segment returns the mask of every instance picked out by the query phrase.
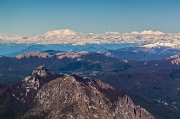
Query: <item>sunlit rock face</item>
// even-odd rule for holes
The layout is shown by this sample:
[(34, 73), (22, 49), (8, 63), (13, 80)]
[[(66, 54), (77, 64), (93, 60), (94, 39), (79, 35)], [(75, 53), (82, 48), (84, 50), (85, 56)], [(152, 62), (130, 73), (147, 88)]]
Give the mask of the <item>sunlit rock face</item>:
[(8, 93), (6, 92), (10, 91), (10, 95), (14, 97), (16, 99), (22, 103), (23, 102), (24, 104), (28, 104), (32, 102), (38, 91), (42, 86), (52, 80), (56, 77), (58, 77), (62, 75), (58, 75), (51, 72), (44, 67), (43, 66), (39, 66), (37, 69), (33, 70), (32, 75), (30, 76), (25, 77), (24, 79), (19, 82), (8, 87), (7, 90), (4, 91), (4, 93)]
[(179, 65), (180, 63), (180, 54), (176, 54), (178, 55), (174, 55), (168, 58), (167, 59), (167, 60), (171, 60), (171, 64), (175, 65)]
[(44, 52), (27, 52), (16, 56), (15, 58), (19, 59), (24, 58), (34, 57), (43, 58), (49, 58), (54, 56)]
[[(17, 83), (9, 87), (3, 92), (1, 94), (0, 99), (2, 103), (0, 103), (0, 109), (6, 111), (0, 112), (1, 117), (7, 117), (6, 113), (12, 112), (12, 115), (7, 116), (11, 118), (35, 119), (33, 118), (48, 119), (155, 119), (153, 115), (152, 115), (143, 108), (134, 104), (130, 98), (124, 92), (118, 91), (109, 85), (104, 83), (99, 80), (84, 79), (78, 76), (74, 75), (68, 75), (56, 74), (51, 72), (44, 67), (40, 66), (32, 72), (32, 76), (29, 76)], [(6, 95), (10, 96), (7, 100)]]
[(53, 80), (42, 86), (40, 90), (39, 89), (35, 98), (34, 99), (34, 103), (35, 101), (37, 105), (30, 110), (25, 114), (25, 117), (32, 116), (46, 116), (46, 118), (59, 119), (59, 118), (76, 119), (85, 119), (85, 118), (89, 119), (93, 118), (94, 119), (100, 119), (98, 118), (105, 119), (114, 119), (112, 118), (121, 119), (154, 119), (154, 117), (144, 109), (139, 107), (139, 106), (134, 105), (131, 99), (126, 95), (122, 92), (116, 90), (112, 87), (109, 85), (104, 83), (99, 80), (96, 80), (84, 79), (80, 77), (76, 76), (64, 75), (63, 77), (59, 77)]
[(64, 52), (56, 53), (56, 57), (59, 59), (68, 58), (75, 59), (76, 58), (80, 58), (81, 56), (89, 54), (90, 53), (86, 51), (83, 51), (79, 52), (75, 52), (77, 53), (71, 52), (66, 52), (68, 53)]
[(43, 66), (39, 66), (36, 70), (33, 70), (32, 74), (33, 76), (37, 75), (41, 77), (46, 77), (50, 75), (51, 75), (55, 74), (51, 72), (44, 67)]

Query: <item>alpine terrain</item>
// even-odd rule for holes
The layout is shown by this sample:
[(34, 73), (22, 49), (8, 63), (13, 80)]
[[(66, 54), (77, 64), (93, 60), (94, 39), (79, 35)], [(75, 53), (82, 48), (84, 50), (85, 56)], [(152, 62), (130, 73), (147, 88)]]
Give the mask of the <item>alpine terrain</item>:
[(44, 67), (40, 65), (37, 69), (33, 70), (32, 75), (27, 77), (20, 81), (14, 84), (7, 87), (0, 92), (0, 118), (3, 119), (65, 119), (154, 119), (156, 118), (143, 108), (134, 104), (130, 97), (125, 94), (124, 92), (116, 90), (113, 87), (98, 80), (85, 79), (75, 75), (57, 74), (51, 72)]

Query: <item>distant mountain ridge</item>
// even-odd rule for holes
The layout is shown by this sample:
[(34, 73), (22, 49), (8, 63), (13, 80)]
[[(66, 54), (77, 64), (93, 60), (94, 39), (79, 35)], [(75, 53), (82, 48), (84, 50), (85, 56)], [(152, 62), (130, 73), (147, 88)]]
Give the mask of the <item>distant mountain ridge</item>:
[(180, 54), (180, 50), (176, 49), (174, 49), (166, 47), (156, 47), (152, 48), (138, 47), (126, 47), (128, 48), (123, 48), (115, 50), (100, 50), (96, 52), (99, 53), (109, 57), (112, 57), (117, 58), (121, 60), (134, 60), (141, 61), (158, 60), (162, 60), (172, 56), (173, 55)]
[(87, 34), (78, 33), (68, 29), (58, 29), (60, 30), (55, 30), (46, 32), (45, 34), (37, 35), (32, 35), (24, 37), (22, 36), (16, 36), (0, 35), (0, 43), (4, 43), (29, 44), (71, 44), (75, 46), (78, 45), (97, 44), (114, 44), (133, 43), (137, 43), (145, 47), (155, 47), (164, 46), (174, 48), (180, 48), (180, 43), (179, 41), (180, 37), (180, 33), (164, 33), (159, 31), (145, 30), (141, 32), (137, 32), (135, 31), (131, 33), (127, 33), (121, 34), (117, 32), (112, 32), (110, 31), (103, 34), (95, 34), (91, 33)]
[(126, 43), (124, 44), (100, 44), (102, 45), (94, 44), (89, 44), (81, 46), (82, 47), (71, 45), (73, 44), (47, 44), (49, 45), (41, 44), (19, 44), (13, 43), (7, 44), (5, 43), (1, 44), (0, 42), (0, 55), (9, 57), (13, 57), (17, 55), (22, 54), (26, 52), (41, 52), (51, 50), (55, 51), (72, 52), (77, 52), (84, 51), (93, 52), (97, 52), (98, 50), (107, 49), (112, 49), (110, 50), (122, 48), (130, 46), (133, 46), (137, 44)]
[[(29, 52), (21, 54), (16, 57), (11, 58), (5, 57), (0, 58), (0, 78), (1, 83), (9, 85), (15, 83), (26, 76), (31, 74), (32, 70), (41, 65), (48, 67), (51, 71), (55, 72), (59, 72), (67, 74), (75, 74), (84, 77), (90, 77), (93, 79), (99, 79), (109, 84), (118, 89), (124, 90), (130, 93), (149, 98), (161, 103), (165, 106), (167, 105), (168, 108), (162, 110), (159, 108), (161, 116), (163, 119), (171, 117), (175, 119), (179, 116), (178, 112), (180, 108), (179, 101), (179, 75), (180, 77), (179, 69), (179, 65), (171, 62), (174, 60), (178, 60), (179, 55), (169, 56), (162, 60), (143, 61), (129, 60), (120, 60), (116, 58), (108, 57), (103, 54), (96, 53), (90, 52), (73, 52), (51, 51), (45, 51), (43, 52)], [(154, 49), (146, 49), (146, 52), (154, 52)], [(136, 53), (141, 49), (135, 49)], [(173, 117), (169, 114), (174, 113)], [(37, 86), (41, 83), (37, 82)], [(123, 50), (128, 51), (128, 48)], [(5, 89), (2, 87), (1, 91)], [(157, 103), (151, 102), (155, 105)], [(160, 52), (162, 50), (157, 50)], [(129, 50), (132, 51), (132, 49)], [(152, 109), (152, 107), (149, 108)]]
[[(2, 56), (0, 59), (0, 68), (1, 74), (0, 72), (1, 77), (0, 78), (1, 83), (4, 82), (11, 82), (11, 78), (9, 77), (13, 76), (14, 81), (18, 80), (18, 78), (23, 76), (28, 73), (35, 68), (40, 65), (46, 66), (47, 67), (51, 70), (55, 72), (82, 72), (81, 74), (86, 76), (93, 75), (98, 75), (102, 73), (113, 72), (137, 73), (153, 72), (168, 69), (179, 69), (179, 58), (167, 58), (171, 56), (166, 54), (161, 56), (162, 55), (155, 55), (150, 54), (144, 57), (144, 53), (140, 52), (140, 54), (137, 54), (133, 52), (115, 51), (110, 51), (104, 52), (105, 54), (102, 52), (95, 53), (83, 51), (79, 52), (72, 52), (50, 51), (44, 52), (28, 52), (21, 54), (18, 55), (12, 58)], [(160, 60), (144, 61), (140, 61), (132, 60), (132, 58), (140, 58), (137, 60), (141, 60), (148, 57), (156, 58), (155, 56), (157, 56), (157, 58), (160, 58), (167, 56), (169, 56), (165, 58)], [(94, 74), (93, 71), (98, 72)]]

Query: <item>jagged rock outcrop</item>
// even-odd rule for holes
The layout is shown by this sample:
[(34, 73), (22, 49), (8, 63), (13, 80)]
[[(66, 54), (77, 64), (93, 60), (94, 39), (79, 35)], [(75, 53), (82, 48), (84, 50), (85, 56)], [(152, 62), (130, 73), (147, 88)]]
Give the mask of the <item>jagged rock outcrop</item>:
[[(1, 94), (0, 101), (3, 103), (0, 103), (0, 109), (4, 111), (0, 111), (0, 117), (9, 118), (6, 111), (13, 111), (12, 114), (16, 112), (19, 114), (11, 117), (12, 118), (40, 118), (45, 119), (43, 118), (50, 119), (155, 119), (152, 115), (144, 109), (139, 106), (134, 105), (132, 101), (124, 92), (118, 91), (109, 85), (104, 83), (99, 80), (84, 79), (75, 75), (63, 75), (55, 74), (51, 72), (42, 66), (41, 66), (34, 70), (31, 76), (27, 77), (23, 80), (18, 83), (11, 86)], [(9, 107), (13, 105), (14, 104), (14, 108), (9, 110), (6, 106), (10, 105)], [(22, 109), (12, 110), (20, 107), (24, 107)], [(7, 99), (5, 98), (8, 93), (9, 98)], [(17, 111), (21, 111), (20, 113)]]
[(179, 65), (180, 63), (180, 54), (176, 54), (178, 55), (174, 55), (169, 58), (166, 58), (172, 61), (170, 62), (174, 65)]
[(37, 69), (33, 70), (32, 75), (33, 76), (28, 76), (16, 84), (9, 87), (12, 91), (10, 92), (12, 92), (12, 96), (13, 96), (17, 99), (21, 101), (25, 102), (29, 101), (30, 102), (33, 100), (37, 93), (40, 88), (45, 84), (57, 77), (59, 77), (62, 75), (58, 75), (51, 72), (44, 67), (43, 66), (39, 66)]

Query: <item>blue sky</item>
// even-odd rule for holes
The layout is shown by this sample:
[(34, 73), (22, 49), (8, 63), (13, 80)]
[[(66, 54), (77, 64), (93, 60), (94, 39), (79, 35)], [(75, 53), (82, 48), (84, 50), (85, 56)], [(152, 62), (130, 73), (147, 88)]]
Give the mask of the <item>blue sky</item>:
[(70, 29), (77, 32), (88, 33), (104, 33), (108, 31), (116, 31), (122, 33), (127, 32), (147, 30), (150, 30), (175, 33), (180, 32), (180, 0), (0, 0), (0, 34), (20, 35), (35, 34), (41, 34), (51, 30), (60, 29)]

